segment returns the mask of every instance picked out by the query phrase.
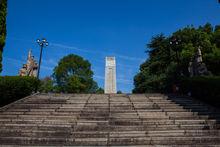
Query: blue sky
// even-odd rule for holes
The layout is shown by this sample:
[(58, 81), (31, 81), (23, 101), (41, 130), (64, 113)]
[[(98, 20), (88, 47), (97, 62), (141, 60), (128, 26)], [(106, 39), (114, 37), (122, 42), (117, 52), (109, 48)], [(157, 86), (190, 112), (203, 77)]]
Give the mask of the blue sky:
[(32, 49), (34, 55), (38, 60), (39, 54), (39, 47), (35, 41), (38, 38), (46, 37), (50, 44), (43, 52), (43, 56), (41, 72), (40, 78), (51, 75), (55, 66), (62, 57), (71, 53), (79, 55), (91, 62), (94, 73), (94, 78), (98, 83), (102, 88), (104, 84), (104, 64), (105, 56), (115, 56), (117, 64), (117, 84), (118, 90), (125, 92), (130, 92), (133, 88), (133, 77), (138, 72), (140, 64), (147, 58), (146, 49), (146, 45), (150, 40), (152, 36), (161, 33), (168, 35), (178, 29), (188, 25), (195, 25), (193, 26), (204, 25), (207, 21), (214, 25), (220, 24), (220, 4), (215, 0), (61, 0), (8, 0), (7, 33), (6, 45), (4, 49), (3, 58), (3, 71), (0, 75), (17, 75), (20, 67), (26, 62), (28, 49)]

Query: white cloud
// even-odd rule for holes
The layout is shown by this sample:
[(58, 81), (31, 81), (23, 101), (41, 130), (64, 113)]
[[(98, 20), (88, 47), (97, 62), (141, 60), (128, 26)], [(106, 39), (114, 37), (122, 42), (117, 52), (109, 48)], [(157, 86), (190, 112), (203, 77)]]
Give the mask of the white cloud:
[(50, 46), (64, 49), (70, 49), (79, 51), (87, 53), (96, 53), (94, 52), (89, 50), (81, 49), (73, 46), (63, 45), (65, 44), (54, 43), (50, 43)]
[(12, 63), (16, 65), (22, 66), (26, 61), (12, 58), (8, 57), (3, 57), (3, 60), (6, 60), (10, 63)]
[(42, 65), (41, 64), (41, 68), (46, 70), (53, 71), (53, 67)]
[(103, 76), (98, 75), (94, 75), (93, 77), (98, 79), (102, 79), (102, 80), (106, 78)]
[(117, 54), (113, 54), (117, 56), (115, 57), (118, 57), (122, 59), (133, 61), (142, 61), (143, 59), (144, 58), (140, 58), (128, 56)]
[[(120, 58), (128, 61), (137, 61), (141, 62), (141, 63), (145, 61), (145, 59), (132, 56), (133, 57), (129, 56), (115, 53), (108, 52), (98, 51), (90, 50), (82, 49), (74, 46), (64, 45), (66, 44), (54, 43), (50, 43), (49, 46), (55, 48), (70, 49), (80, 51), (85, 53), (94, 54), (101, 54), (105, 56), (112, 55), (116, 56), (116, 58)], [(10, 39), (20, 41), (26, 42), (30, 42), (34, 43), (34, 41), (32, 40), (27, 40), (19, 38), (13, 37), (8, 38)]]
[(56, 63), (55, 59), (51, 58), (49, 59), (42, 59), (42, 63), (50, 64), (51, 65), (56, 66), (57, 65), (57, 61)]
[(117, 82), (119, 83), (126, 84), (132, 84), (134, 82), (131, 80), (127, 79), (117, 78)]
[(105, 56), (112, 55), (116, 56), (116, 58), (120, 58), (125, 60), (134, 61), (143, 61), (146, 59), (141, 58), (128, 56), (119, 54), (106, 52), (100, 51), (89, 50), (78, 48), (74, 46), (70, 46), (62, 44), (56, 43), (51, 43), (50, 46), (55, 47), (66, 49), (71, 49), (87, 53), (94, 54), (101, 54)]

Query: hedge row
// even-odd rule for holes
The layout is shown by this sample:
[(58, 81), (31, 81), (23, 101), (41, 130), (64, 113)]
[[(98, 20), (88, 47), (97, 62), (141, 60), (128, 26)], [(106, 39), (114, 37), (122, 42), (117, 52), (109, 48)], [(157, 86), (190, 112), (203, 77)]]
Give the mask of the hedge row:
[(11, 76), (3, 76), (5, 77), (0, 77), (0, 106), (2, 106), (12, 102), (29, 95), (36, 90), (36, 89), (39, 85), (40, 82), (36, 78), (30, 77)]
[(214, 76), (199, 76), (201, 77), (183, 78), (181, 79), (180, 86), (180, 90), (185, 94), (190, 92), (192, 97), (199, 99), (213, 105), (220, 107), (220, 77)]

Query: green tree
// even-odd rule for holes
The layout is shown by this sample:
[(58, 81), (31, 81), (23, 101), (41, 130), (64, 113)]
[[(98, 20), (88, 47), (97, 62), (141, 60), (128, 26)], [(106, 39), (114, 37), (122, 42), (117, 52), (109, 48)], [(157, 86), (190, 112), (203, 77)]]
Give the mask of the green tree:
[(85, 60), (81, 57), (77, 55), (71, 54), (64, 57), (59, 61), (58, 66), (57, 65), (54, 69), (53, 77), (56, 85), (56, 90), (63, 92), (74, 93), (93, 93), (97, 88), (98, 87), (96, 83), (93, 79), (93, 77), (92, 79), (93, 73), (91, 69), (91, 65), (88, 60)]
[(104, 94), (104, 89), (100, 87), (101, 88), (99, 88), (96, 90), (96, 94)]
[(0, 73), (2, 70), (2, 62), (1, 64), (2, 60), (2, 56), (3, 50), (5, 44), (6, 32), (6, 23), (7, 7), (7, 0), (0, 0)]
[[(140, 65), (140, 71), (134, 78), (134, 87), (133, 92), (139, 93), (150, 92), (166, 92), (171, 90), (171, 84), (177, 82), (180, 76), (189, 76), (188, 69), (189, 63), (192, 57), (196, 52), (198, 47), (201, 47), (203, 57), (203, 61), (206, 65), (209, 71), (214, 75), (220, 75), (220, 30), (220, 26), (218, 25), (214, 27), (208, 23), (203, 26), (196, 28), (192, 26), (188, 26), (175, 32), (167, 37), (162, 34), (157, 35), (153, 37), (151, 41), (147, 44), (147, 48), (146, 53), (150, 56), (145, 62)], [(175, 38), (182, 41), (176, 45), (170, 45), (171, 38)]]
[(122, 94), (122, 92), (123, 91), (119, 90), (118, 89), (117, 94)]

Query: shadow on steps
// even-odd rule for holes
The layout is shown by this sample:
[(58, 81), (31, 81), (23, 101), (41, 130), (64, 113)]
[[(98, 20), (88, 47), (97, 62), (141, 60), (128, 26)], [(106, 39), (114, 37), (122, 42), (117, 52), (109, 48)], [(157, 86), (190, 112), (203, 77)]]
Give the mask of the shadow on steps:
[(197, 113), (200, 117), (208, 119), (215, 119), (217, 124), (220, 124), (220, 108), (218, 108), (216, 107), (199, 100), (188, 96), (173, 94), (167, 94), (167, 99), (172, 101), (181, 106), (189, 111)]

